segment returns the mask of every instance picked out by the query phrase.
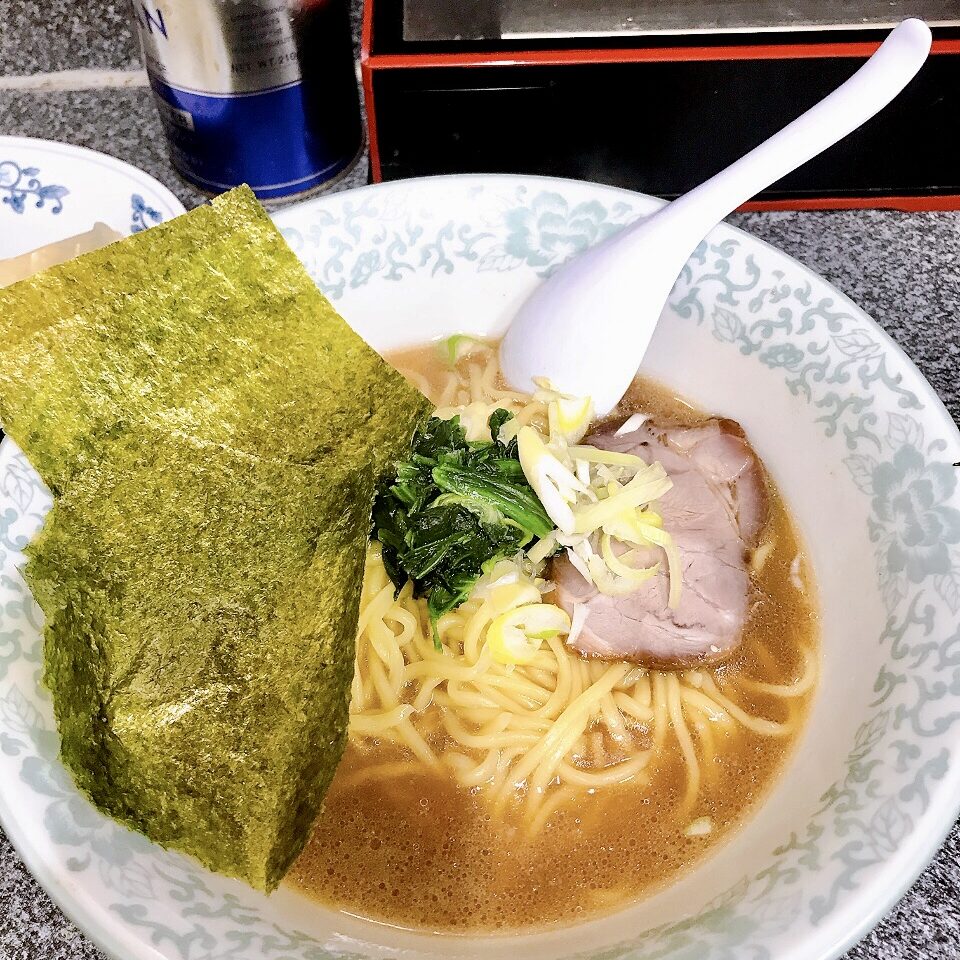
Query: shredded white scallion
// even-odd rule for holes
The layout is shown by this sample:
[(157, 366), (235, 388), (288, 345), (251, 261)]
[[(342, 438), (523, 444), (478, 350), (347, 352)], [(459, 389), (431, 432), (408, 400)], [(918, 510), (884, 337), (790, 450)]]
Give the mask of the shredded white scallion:
[[(557, 530), (530, 550), (530, 559), (540, 563), (558, 547), (566, 547), (569, 561), (588, 582), (607, 595), (620, 595), (634, 591), (661, 570), (661, 563), (632, 564), (639, 555), (658, 554), (666, 558), (670, 607), (677, 608), (680, 599), (682, 567), (679, 551), (657, 512), (650, 507), (674, 485), (659, 462), (648, 464), (639, 456), (579, 443), (593, 414), (592, 402), (558, 393), (547, 380), (537, 380), (536, 399), (547, 405), (547, 436), (528, 424), (520, 428), (517, 435), (519, 457), (524, 473)], [(636, 426), (644, 421), (631, 418)]]
[(589, 609), (586, 603), (575, 602), (571, 619), (571, 625), (567, 640), (568, 644), (574, 645), (586, 623), (589, 613)]
[(639, 413), (635, 413), (628, 418), (618, 429), (615, 433), (616, 436), (622, 436), (638, 429), (649, 419), (647, 415)]
[(774, 548), (776, 543), (775, 539), (771, 538), (766, 540), (755, 549), (750, 559), (750, 568), (752, 573), (757, 574), (761, 572)]
[[(519, 649), (529, 650), (521, 642), (523, 618), (512, 611), (540, 603), (540, 595), (553, 588), (539, 576), (545, 561), (559, 549), (564, 549), (573, 567), (601, 593), (617, 597), (634, 591), (660, 572), (665, 559), (669, 583), (669, 605), (675, 609), (680, 601), (682, 570), (681, 557), (656, 508), (656, 501), (672, 488), (672, 482), (659, 462), (648, 464), (639, 456), (581, 443), (595, 412), (591, 399), (561, 394), (547, 380), (537, 379), (534, 400), (546, 406), (546, 433), (513, 417), (500, 428), (500, 441), (507, 442), (516, 437), (521, 468), (556, 529), (514, 559), (499, 561), (478, 583), (475, 590), (503, 616), (499, 657), (520, 657)], [(489, 418), (498, 405), (476, 401), (465, 405), (438, 408), (434, 415), (445, 420), (458, 415), (468, 440), (489, 440)], [(588, 615), (586, 605), (580, 603), (574, 609), (568, 642), (574, 642)], [(636, 429), (648, 418), (634, 413), (617, 432), (618, 436)], [(545, 616), (531, 609), (531, 616)]]
[(802, 555), (798, 553), (794, 558), (791, 564), (789, 573), (791, 582), (796, 589), (802, 593), (806, 591), (806, 586), (801, 575), (802, 559)]

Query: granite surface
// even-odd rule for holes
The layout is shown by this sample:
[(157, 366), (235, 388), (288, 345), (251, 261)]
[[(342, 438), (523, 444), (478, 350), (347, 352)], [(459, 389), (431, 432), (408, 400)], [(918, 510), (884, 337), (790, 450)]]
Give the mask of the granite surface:
[[(179, 177), (169, 164), (165, 139), (150, 89), (145, 86), (127, 89), (93, 90), (72, 90), (40, 93), (29, 91), (0, 90), (0, 133), (58, 140), (112, 154), (146, 171), (170, 188), (188, 209), (203, 201), (206, 197), (194, 187)], [(347, 189), (368, 183), (368, 163), (365, 154), (336, 189)]]
[[(960, 214), (854, 211), (839, 213), (767, 213), (734, 216), (730, 221), (797, 257), (859, 303), (892, 335), (932, 383), (956, 420), (960, 420)], [(0, 134), (30, 135), (65, 141), (114, 154), (150, 172), (173, 190), (189, 208), (202, 197), (177, 177), (167, 162), (163, 137), (148, 91), (143, 88), (32, 93), (4, 90), (0, 81)], [(137, 66), (136, 48), (128, 26), (126, 3), (59, 0), (0, 0), (0, 70), (5, 76), (81, 67), (127, 69)], [(960, 830), (956, 825), (936, 858), (882, 923), (847, 955), (856, 960), (937, 960), (960, 957)], [(53, 904), (34, 881), (0, 831), (0, 960), (94, 960), (102, 955)], [(360, 162), (341, 189), (367, 182), (366, 162)], [(354, 14), (359, 12), (360, 0), (354, 0)]]
[[(133, 3), (128, 0), (0, 0), (0, 72), (4, 75), (25, 75), (76, 69), (125, 70), (140, 69), (140, 52), (132, 22)], [(355, 53), (359, 51), (359, 25), (364, 0), (349, 0), (354, 29)]]
[(0, 63), (3, 75), (19, 75), (84, 68), (99, 69), (131, 69), (140, 67), (139, 47), (131, 29), (131, 0), (75, 0), (0, 0)]

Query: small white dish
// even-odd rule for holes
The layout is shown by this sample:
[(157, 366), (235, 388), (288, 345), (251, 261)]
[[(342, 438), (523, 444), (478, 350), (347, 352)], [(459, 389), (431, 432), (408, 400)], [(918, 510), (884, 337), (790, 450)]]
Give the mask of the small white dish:
[(17, 256), (47, 244), (88, 231), (99, 221), (123, 235), (138, 232), (185, 212), (183, 206), (173, 193), (152, 177), (132, 165), (107, 155), (72, 145), (24, 137), (0, 136), (0, 259)]
[[(960, 433), (930, 387), (902, 352), (865, 313), (801, 264), (741, 231), (721, 225), (698, 247), (675, 286), (642, 368), (705, 408), (741, 420), (788, 501), (808, 548), (821, 600), (823, 676), (806, 730), (772, 794), (732, 839), (673, 886), (611, 916), (576, 926), (520, 936), (438, 937), (368, 922), (318, 906), (286, 887), (267, 898), (147, 842), (101, 815), (78, 793), (59, 761), (51, 701), (40, 683), (41, 616), (18, 572), (24, 546), (40, 525), (50, 500), (33, 469), (9, 440), (0, 447), (0, 820), (32, 872), (69, 915), (111, 956), (128, 960), (505, 960), (520, 956), (534, 960), (827, 960), (848, 948), (890, 908), (937, 849), (960, 808), (960, 486), (953, 463), (960, 460)], [(565, 259), (660, 206), (651, 198), (605, 186), (530, 177), (475, 176), (403, 181), (310, 200), (275, 214), (276, 221), (319, 285), (360, 333), (382, 351), (458, 332), (499, 334), (533, 288)]]

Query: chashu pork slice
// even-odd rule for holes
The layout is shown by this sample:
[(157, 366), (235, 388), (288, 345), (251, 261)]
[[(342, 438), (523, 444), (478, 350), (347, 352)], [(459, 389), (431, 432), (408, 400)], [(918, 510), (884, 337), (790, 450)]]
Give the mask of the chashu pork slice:
[[(637, 455), (647, 462), (659, 461), (673, 482), (673, 488), (660, 499), (657, 509), (680, 552), (683, 574), (682, 592), (677, 610), (668, 606), (669, 583), (664, 562), (659, 573), (630, 594), (615, 596), (602, 594), (582, 576), (564, 554), (554, 560), (552, 572), (558, 603), (572, 615), (575, 602), (587, 604), (587, 620), (574, 645), (584, 655), (610, 659), (627, 659), (653, 668), (674, 669), (719, 663), (731, 656), (741, 641), (754, 599), (748, 564), (750, 551), (757, 545), (768, 519), (769, 501), (763, 465), (736, 421), (714, 418), (691, 427), (649, 421), (619, 436), (612, 425), (588, 437), (586, 442), (603, 449)], [(652, 547), (644, 565), (663, 559), (660, 550)]]

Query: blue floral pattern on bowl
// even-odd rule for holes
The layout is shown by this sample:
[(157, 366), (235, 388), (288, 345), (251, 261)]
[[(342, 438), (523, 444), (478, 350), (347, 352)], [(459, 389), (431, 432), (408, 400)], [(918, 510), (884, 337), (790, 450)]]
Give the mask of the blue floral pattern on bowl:
[(571, 206), (561, 194), (550, 191), (542, 191), (535, 196), (529, 206), (521, 206), (507, 212), (504, 218), (507, 234), (501, 251), (496, 252), (486, 263), (498, 262), (502, 265), (523, 263), (535, 268), (540, 275), (546, 276), (560, 263), (607, 237), (617, 229), (617, 210), (610, 211), (602, 204), (596, 201), (583, 202)]
[(904, 417), (897, 424), (898, 439), (903, 441), (890, 461), (870, 464), (868, 477), (861, 488), (874, 494), (874, 509), (878, 522), (877, 533), (880, 552), (885, 552), (886, 567), (894, 574), (904, 575), (911, 584), (919, 584), (931, 575), (938, 578), (938, 591), (956, 609), (958, 573), (952, 562), (950, 549), (960, 542), (960, 512), (947, 505), (955, 494), (957, 483), (955, 469), (947, 463), (928, 463), (916, 443), (922, 444), (922, 429)]
[[(837, 492), (862, 519), (853, 535), (871, 560), (867, 574), (882, 610), (878, 634), (857, 638), (871, 658), (868, 704), (837, 746), (838, 761), (804, 820), (766, 848), (764, 869), (746, 873), (684, 917), (653, 925), (597, 949), (557, 948), (563, 956), (592, 960), (773, 959), (802, 938), (821, 954), (833, 953), (865, 919), (846, 916), (866, 889), (871, 912), (920, 865), (904, 858), (915, 845), (927, 853), (940, 822), (956, 813), (955, 743), (960, 723), (960, 497), (953, 462), (960, 457), (960, 435), (918, 374), (864, 314), (804, 268), (733, 229), (722, 227), (696, 249), (672, 293), (669, 321), (686, 341), (707, 344), (733, 377), (768, 378), (771, 401), (790, 410), (837, 466)], [(337, 946), (278, 921), (268, 900), (230, 886), (99, 816), (75, 791), (58, 763), (50, 700), (40, 684), (40, 615), (17, 571), (24, 545), (50, 503), (48, 495), (22, 455), (6, 444), (0, 456), (0, 768), (14, 778), (22, 816), (28, 805), (41, 812), (44, 842), (55, 851), (57, 869), (96, 888), (107, 914), (87, 917), (88, 930), (113, 947), (133, 934), (145, 948), (179, 960), (322, 960), (369, 955), (348, 937)], [(325, 292), (346, 307), (402, 301), (405, 284), (440, 284), (453, 275), (477, 289), (505, 274), (530, 282), (652, 208), (652, 202), (614, 189), (522, 178), (466, 178), (371, 189), (306, 203), (276, 216), (287, 238)]]

